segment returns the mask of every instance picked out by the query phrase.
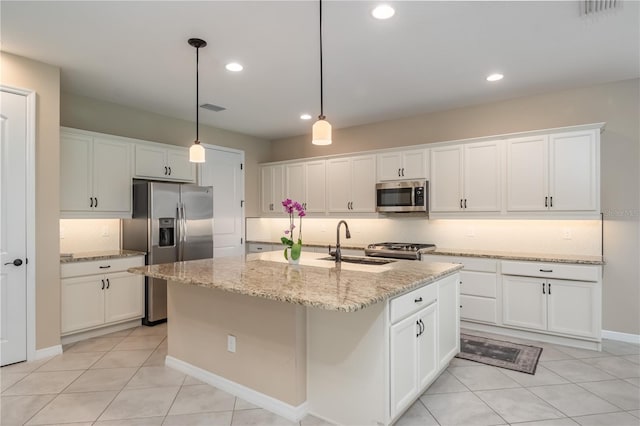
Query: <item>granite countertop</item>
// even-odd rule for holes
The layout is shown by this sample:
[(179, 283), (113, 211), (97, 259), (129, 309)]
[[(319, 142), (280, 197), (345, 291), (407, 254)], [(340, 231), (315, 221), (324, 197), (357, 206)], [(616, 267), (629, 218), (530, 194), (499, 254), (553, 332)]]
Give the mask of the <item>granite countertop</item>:
[(428, 263), (416, 261), (400, 260), (383, 265), (364, 265), (344, 263), (337, 267), (333, 261), (322, 260), (325, 254), (303, 252), (299, 265), (289, 265), (279, 251), (242, 256), (199, 260), (132, 268), (128, 272), (168, 280), (182, 284), (222, 290), (235, 293), (334, 311), (352, 312), (360, 310), (406, 291), (437, 280), (462, 268), (462, 265), (447, 263)]
[(437, 248), (436, 250), (424, 253), (423, 256), (434, 255), (439, 255), (469, 257), (490, 258), (506, 260), (539, 261), (539, 262), (560, 263), (583, 264), (594, 265), (602, 265), (605, 263), (602, 256), (576, 255), (552, 254), (529, 253), (523, 252), (508, 252), (484, 250), (452, 249), (442, 248)]
[(78, 253), (62, 254), (60, 256), (60, 263), (69, 263), (102, 260), (127, 257), (136, 256), (142, 256), (146, 255), (146, 252), (127, 250), (107, 250), (103, 251), (79, 252)]

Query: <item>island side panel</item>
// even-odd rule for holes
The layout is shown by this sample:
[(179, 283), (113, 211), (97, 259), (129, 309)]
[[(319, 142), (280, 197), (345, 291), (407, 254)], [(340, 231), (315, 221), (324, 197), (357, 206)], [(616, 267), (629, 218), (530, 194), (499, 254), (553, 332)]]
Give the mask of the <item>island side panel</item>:
[[(301, 306), (173, 282), (168, 283), (168, 355), (294, 406), (298, 406), (306, 401), (306, 309)], [(236, 336), (236, 353), (227, 352), (227, 335)]]
[(308, 325), (308, 394), (309, 412), (336, 424), (353, 425), (373, 425), (388, 424), (388, 325), (386, 319), (388, 315), (388, 300), (356, 312), (348, 313), (309, 308), (307, 313)]

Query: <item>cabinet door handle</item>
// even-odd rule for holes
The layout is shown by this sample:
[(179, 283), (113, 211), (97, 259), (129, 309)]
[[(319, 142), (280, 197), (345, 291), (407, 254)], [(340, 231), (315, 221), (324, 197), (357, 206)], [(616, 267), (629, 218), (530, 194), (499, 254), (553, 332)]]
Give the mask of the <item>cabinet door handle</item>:
[(171, 172), (171, 167), (168, 167), (169, 176), (170, 174), (171, 176), (172, 170)]
[(548, 294), (551, 295), (551, 283), (548, 283)]
[(402, 174), (403, 178), (405, 175), (404, 170), (406, 169), (402, 168)]
[(93, 197), (90, 197), (90, 208), (93, 208)]
[(401, 175), (401, 170), (399, 167), (398, 172), (398, 177), (402, 176)]
[(416, 338), (420, 336), (422, 333), (422, 328), (420, 324), (420, 320), (416, 321), (416, 323), (417, 327), (418, 325), (418, 330), (416, 334)]
[(164, 166), (164, 175), (166, 176), (168, 174), (168, 170), (167, 166)]
[(93, 198), (95, 199), (95, 202), (94, 207), (96, 207), (97, 209), (98, 205), (98, 201), (97, 197)]
[(545, 284), (543, 281), (542, 286), (542, 293), (545, 294), (546, 294), (545, 289)]
[(550, 200), (550, 207), (553, 207), (553, 198), (551, 195)]
[(106, 289), (109, 289), (110, 285), (110, 283), (109, 279), (106, 279), (107, 284)]
[(548, 207), (548, 196), (545, 196), (545, 207)]
[(415, 303), (419, 303), (423, 301), (422, 297), (417, 297), (419, 298), (415, 298), (414, 301)]
[(463, 199), (460, 199), (460, 207), (462, 210), (463, 206)]
[(105, 281), (104, 279), (100, 280), (102, 281), (102, 285), (101, 290), (104, 290), (105, 288)]
[(551, 269), (539, 269), (540, 272), (548, 273), (552, 273), (554, 271)]
[(467, 199), (464, 199), (464, 207), (466, 210), (467, 206)]

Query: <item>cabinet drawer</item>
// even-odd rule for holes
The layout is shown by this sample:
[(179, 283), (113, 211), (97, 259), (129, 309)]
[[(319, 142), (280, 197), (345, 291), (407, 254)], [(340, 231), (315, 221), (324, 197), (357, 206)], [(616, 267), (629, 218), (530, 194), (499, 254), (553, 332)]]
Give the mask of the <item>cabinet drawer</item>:
[(495, 298), (497, 291), (497, 275), (494, 273), (479, 272), (462, 270), (460, 273), (461, 281), (460, 293), (466, 295), (471, 295)]
[(502, 274), (507, 275), (513, 275), (538, 277), (597, 282), (600, 280), (601, 270), (600, 266), (592, 265), (577, 265), (552, 263), (530, 262), (502, 261)]
[(429, 305), (437, 300), (437, 285), (429, 284), (411, 291), (410, 292), (395, 298), (390, 301), (390, 309), (391, 323), (394, 323), (403, 318)]
[(462, 264), (465, 270), (484, 272), (491, 272), (495, 273), (497, 270), (497, 260), (491, 259), (469, 257), (455, 256), (431, 255), (424, 255), (423, 260), (427, 262), (434, 262), (457, 263)]
[(496, 300), (482, 297), (464, 295), (460, 295), (461, 309), (460, 313), (461, 319), (487, 322), (490, 323), (496, 323), (497, 319)]
[(273, 246), (269, 244), (253, 243), (249, 243), (247, 246), (247, 251), (250, 253), (257, 253), (266, 252), (274, 250)]
[(132, 256), (134, 257), (117, 258), (98, 261), (91, 261), (67, 263), (61, 265), (61, 278), (65, 278), (77, 276), (101, 274), (125, 271), (129, 268), (144, 265), (144, 256)]

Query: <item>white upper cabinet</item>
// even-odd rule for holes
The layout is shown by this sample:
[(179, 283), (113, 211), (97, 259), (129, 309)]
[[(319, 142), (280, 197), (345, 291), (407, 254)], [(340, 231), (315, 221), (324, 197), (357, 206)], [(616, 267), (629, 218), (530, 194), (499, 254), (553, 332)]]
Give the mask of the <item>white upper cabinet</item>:
[(284, 165), (267, 165), (260, 168), (261, 182), (261, 211), (266, 214), (283, 213), (281, 206), (281, 202), (284, 198)]
[(189, 162), (189, 157), (188, 148), (172, 147), (168, 147), (164, 144), (136, 144), (135, 151), (135, 163), (134, 176), (142, 178), (150, 178), (162, 180), (191, 182), (195, 182), (195, 164)]
[(426, 179), (428, 175), (427, 170), (427, 161), (428, 151), (425, 149), (412, 150), (382, 153), (377, 155), (377, 159), (378, 181), (413, 179)]
[(327, 207), (329, 212), (375, 212), (375, 191), (376, 175), (375, 170), (376, 158), (373, 154), (363, 156), (338, 158), (327, 160)]
[(61, 217), (129, 217), (131, 210), (131, 144), (116, 138), (110, 138), (106, 135), (98, 136), (88, 132), (75, 131), (71, 129), (63, 129), (60, 141), (61, 146), (60, 153)]
[(302, 203), (308, 213), (323, 213), (326, 211), (325, 196), (325, 181), (326, 179), (325, 160), (309, 161), (309, 162), (285, 164), (285, 197)]
[(599, 133), (598, 129), (512, 139), (507, 142), (507, 211), (556, 211), (561, 212), (598, 211), (599, 207)]
[(464, 211), (487, 212), (499, 212), (501, 208), (501, 144), (498, 140), (468, 144), (431, 148), (430, 208), (431, 212), (457, 212)]

